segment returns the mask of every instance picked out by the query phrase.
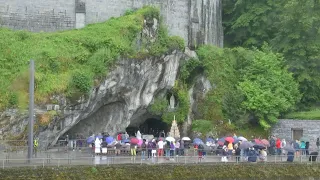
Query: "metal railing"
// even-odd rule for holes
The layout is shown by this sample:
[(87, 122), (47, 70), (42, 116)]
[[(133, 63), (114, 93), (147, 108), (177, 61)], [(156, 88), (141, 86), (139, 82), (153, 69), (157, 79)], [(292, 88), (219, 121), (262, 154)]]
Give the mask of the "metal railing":
[[(30, 167), (66, 166), (89, 165), (91, 166), (102, 165), (133, 164), (141, 165), (144, 164), (189, 164), (208, 163), (212, 164), (229, 163), (248, 163), (248, 158), (249, 157), (244, 157), (230, 156), (226, 162), (221, 161), (223, 156), (192, 156), (194, 155), (186, 156), (155, 156), (151, 157), (143, 156), (110, 156), (106, 155), (84, 156), (78, 156), (68, 155), (67, 157), (59, 158), (48, 157), (36, 158), (32, 159), (30, 162), (25, 158), (6, 158), (0, 159), (1, 166), (2, 168), (25, 167), (32, 166)], [(258, 155), (256, 162), (249, 162), (250, 163), (292, 163), (287, 161), (288, 155), (277, 156), (279, 155), (267, 156), (265, 160), (261, 160)], [(317, 157), (307, 156), (300, 156), (293, 159), (293, 163), (319, 163)]]

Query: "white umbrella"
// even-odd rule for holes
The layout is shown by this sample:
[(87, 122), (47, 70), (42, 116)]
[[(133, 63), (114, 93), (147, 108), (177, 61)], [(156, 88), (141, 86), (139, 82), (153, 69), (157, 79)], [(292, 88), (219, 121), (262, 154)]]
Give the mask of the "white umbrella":
[(190, 141), (192, 140), (188, 137), (183, 137), (182, 140), (185, 141)]
[(172, 137), (167, 137), (166, 140), (171, 142), (176, 140)]
[(238, 137), (238, 140), (243, 141), (247, 141), (247, 139), (243, 137)]

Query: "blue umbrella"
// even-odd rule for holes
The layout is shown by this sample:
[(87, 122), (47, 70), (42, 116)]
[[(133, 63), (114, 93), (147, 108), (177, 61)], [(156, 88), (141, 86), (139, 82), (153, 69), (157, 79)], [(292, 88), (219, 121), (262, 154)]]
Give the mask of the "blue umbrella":
[(90, 136), (87, 140), (87, 143), (91, 143), (95, 140), (94, 137)]
[(217, 141), (222, 142), (224, 143), (225, 142), (225, 138), (223, 138), (225, 137), (221, 138)]
[(206, 142), (214, 142), (216, 141), (212, 138), (208, 138), (207, 137)]
[(128, 139), (123, 140), (124, 143), (129, 143), (131, 141)]
[(202, 143), (203, 143), (201, 139), (197, 138), (196, 137), (193, 141), (194, 144), (198, 144), (198, 145)]
[(102, 135), (99, 135), (95, 136), (95, 138), (102, 139), (104, 137)]
[(111, 136), (107, 137), (105, 138), (107, 139), (105, 139), (108, 144), (111, 144), (114, 140), (115, 139)]

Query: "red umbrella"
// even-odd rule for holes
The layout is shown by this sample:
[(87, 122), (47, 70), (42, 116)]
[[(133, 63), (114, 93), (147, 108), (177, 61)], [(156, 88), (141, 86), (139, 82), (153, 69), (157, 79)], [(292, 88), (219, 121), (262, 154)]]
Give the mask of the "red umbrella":
[(264, 139), (261, 140), (262, 144), (263, 144), (268, 147), (270, 146), (270, 144), (268, 140)]
[(260, 139), (254, 139), (254, 142), (257, 144), (264, 145)]
[(138, 144), (139, 142), (140, 141), (136, 138), (131, 138), (130, 142), (133, 144)]
[(222, 146), (224, 145), (224, 142), (218, 141), (218, 144)]
[(225, 140), (226, 141), (230, 142), (228, 143), (233, 143), (234, 142), (234, 138), (232, 137), (226, 137)]

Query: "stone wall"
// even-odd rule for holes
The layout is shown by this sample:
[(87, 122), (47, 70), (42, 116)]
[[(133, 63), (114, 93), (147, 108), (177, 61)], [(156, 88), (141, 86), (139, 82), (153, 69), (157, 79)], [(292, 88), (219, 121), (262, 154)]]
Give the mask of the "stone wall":
[(37, 32), (42, 31), (56, 31), (83, 27), (87, 24), (105, 21), (112, 17), (117, 17), (123, 15), (126, 10), (140, 8), (146, 5), (152, 5), (160, 8), (162, 15), (171, 35), (176, 35), (184, 38), (190, 47), (196, 46), (200, 44), (211, 44), (223, 47), (223, 40), (222, 17), (221, 18), (222, 9), (221, 0), (44, 0), (0, 0), (0, 25), (14, 29), (21, 30), (28, 30)]
[(320, 137), (320, 120), (299, 120), (285, 119), (281, 119), (272, 129), (271, 133), (276, 136), (282, 139), (283, 137), (287, 140), (292, 140), (292, 130), (299, 129), (303, 130), (303, 136), (308, 137), (310, 140), (310, 146), (311, 148), (315, 148), (317, 138)]

